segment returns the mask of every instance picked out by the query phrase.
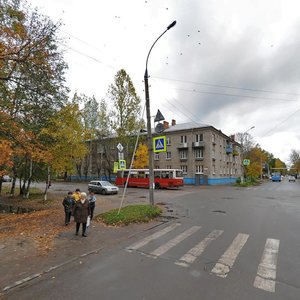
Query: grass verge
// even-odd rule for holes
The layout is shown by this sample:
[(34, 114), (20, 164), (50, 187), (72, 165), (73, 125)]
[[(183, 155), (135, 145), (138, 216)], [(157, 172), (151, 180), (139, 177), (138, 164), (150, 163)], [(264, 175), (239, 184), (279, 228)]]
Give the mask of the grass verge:
[(108, 225), (121, 226), (128, 225), (132, 223), (143, 223), (148, 222), (161, 214), (161, 210), (158, 206), (144, 205), (131, 205), (125, 207), (121, 209), (118, 215), (118, 209), (114, 209), (110, 211), (101, 214), (96, 217), (97, 220), (99, 220)]

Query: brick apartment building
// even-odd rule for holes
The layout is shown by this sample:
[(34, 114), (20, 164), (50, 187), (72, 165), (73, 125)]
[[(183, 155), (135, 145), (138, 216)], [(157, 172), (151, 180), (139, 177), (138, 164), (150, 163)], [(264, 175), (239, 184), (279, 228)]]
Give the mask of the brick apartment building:
[[(163, 124), (165, 129), (162, 134), (153, 133), (153, 137), (162, 135), (166, 135), (167, 145), (167, 152), (154, 153), (154, 168), (165, 168), (180, 169), (183, 171), (185, 184), (205, 184), (212, 185), (234, 183), (237, 178), (241, 176), (241, 154), (240, 144), (234, 141), (234, 137), (225, 135), (222, 131), (217, 129), (212, 126), (195, 123), (193, 122), (181, 124), (177, 124), (173, 119), (170, 125), (166, 120)], [(87, 158), (81, 167), (83, 176), (81, 178), (89, 179), (104, 178), (111, 180), (114, 178), (113, 169), (113, 162), (118, 160), (118, 151), (116, 147), (118, 143), (115, 138), (105, 140), (105, 144), (100, 141), (93, 141), (89, 147), (92, 149), (92, 155)], [(127, 168), (131, 162), (127, 160)], [(129, 147), (124, 146), (125, 149)]]
[(165, 130), (161, 135), (166, 135), (167, 145), (167, 152), (154, 153), (154, 168), (177, 168), (182, 170), (184, 175), (185, 184), (207, 184), (211, 185), (220, 184), (226, 184), (235, 182), (237, 178), (241, 176), (241, 165), (240, 144), (234, 141), (234, 136), (229, 137), (212, 126), (195, 123), (193, 122), (181, 124), (177, 124), (173, 119), (170, 126), (168, 122), (164, 121), (164, 126)]

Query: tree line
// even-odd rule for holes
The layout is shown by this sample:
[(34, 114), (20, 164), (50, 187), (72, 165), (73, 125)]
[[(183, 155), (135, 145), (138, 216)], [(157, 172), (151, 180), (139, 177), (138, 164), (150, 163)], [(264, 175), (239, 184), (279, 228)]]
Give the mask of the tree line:
[(115, 74), (114, 82), (108, 88), (107, 97), (98, 101), (94, 96), (90, 96), (77, 92), (70, 98), (65, 76), (68, 67), (64, 59), (62, 50), (59, 46), (65, 42), (59, 37), (58, 32), (63, 23), (54, 23), (46, 16), (40, 14), (36, 9), (32, 9), (26, 1), (14, 0), (0, 0), (0, 141), (0, 191), (1, 193), (3, 175), (8, 174), (12, 176), (11, 195), (15, 194), (17, 183), (21, 195), (26, 199), (29, 195), (30, 184), (35, 181), (45, 181), (45, 198), (53, 174), (61, 174), (65, 177), (76, 169), (77, 173), (81, 175), (82, 165), (88, 166), (87, 161), (84, 165), (83, 160), (88, 160), (90, 151), (87, 141), (96, 138), (103, 141), (114, 134), (124, 140), (138, 130), (141, 110), (140, 101), (129, 75), (122, 69)]

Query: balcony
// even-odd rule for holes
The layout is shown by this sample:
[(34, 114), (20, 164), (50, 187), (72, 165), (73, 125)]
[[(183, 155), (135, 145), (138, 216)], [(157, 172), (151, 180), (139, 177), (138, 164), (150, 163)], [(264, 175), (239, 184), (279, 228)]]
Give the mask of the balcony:
[(179, 149), (187, 149), (188, 147), (188, 143), (179, 143), (177, 147)]
[(226, 154), (229, 154), (233, 152), (233, 146), (230, 144), (229, 143), (226, 147)]
[(199, 141), (197, 142), (193, 142), (192, 145), (193, 148), (204, 148), (205, 146), (205, 142), (203, 141)]

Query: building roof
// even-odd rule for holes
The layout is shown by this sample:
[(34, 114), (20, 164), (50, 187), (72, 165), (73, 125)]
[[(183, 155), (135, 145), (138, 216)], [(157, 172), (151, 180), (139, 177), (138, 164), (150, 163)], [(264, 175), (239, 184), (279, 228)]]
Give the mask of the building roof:
[(186, 130), (202, 128), (207, 127), (213, 127), (210, 125), (201, 123), (191, 122), (187, 122), (189, 123), (176, 124), (169, 127), (169, 128), (164, 131), (166, 132), (170, 132), (175, 131)]

